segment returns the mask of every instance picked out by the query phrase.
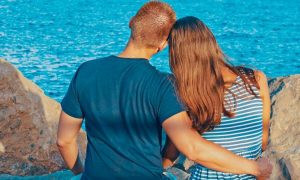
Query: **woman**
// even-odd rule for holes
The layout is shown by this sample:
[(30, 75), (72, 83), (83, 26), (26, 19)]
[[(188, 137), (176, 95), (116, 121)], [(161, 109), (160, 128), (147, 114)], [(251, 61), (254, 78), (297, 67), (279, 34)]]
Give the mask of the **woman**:
[[(241, 156), (254, 160), (260, 157), (263, 150), (265, 150), (268, 142), (268, 137), (270, 106), (270, 101), (266, 76), (262, 72), (242, 67), (236, 67), (231, 65), (226, 62), (226, 58), (216, 41), (212, 33), (206, 25), (198, 19), (194, 17), (185, 17), (177, 21), (174, 26), (169, 37), (170, 66), (175, 78), (174, 82), (179, 97), (187, 108), (191, 120), (194, 128), (205, 138), (226, 148)], [(191, 175), (190, 179), (255, 179), (255, 177), (250, 175), (242, 175), (223, 173), (206, 168), (199, 164), (197, 164), (190, 168)], [(177, 157), (178, 153), (174, 145), (168, 140), (164, 150), (164, 167), (170, 166)]]

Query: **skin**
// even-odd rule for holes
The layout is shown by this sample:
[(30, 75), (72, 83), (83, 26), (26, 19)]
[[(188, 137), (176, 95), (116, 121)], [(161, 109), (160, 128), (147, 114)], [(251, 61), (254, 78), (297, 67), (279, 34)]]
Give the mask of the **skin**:
[(60, 152), (68, 168), (71, 169), (74, 174), (78, 174), (82, 172), (83, 172), (83, 166), (80, 160), (78, 150), (77, 137), (79, 133), (83, 120), (69, 116), (69, 115), (62, 111), (61, 112), (58, 129), (57, 138), (57, 145)]
[[(207, 167), (213, 169), (220, 171), (238, 174), (251, 174), (257, 176), (269, 176), (272, 170), (271, 166), (267, 160), (263, 159), (256, 162), (240, 157), (225, 149), (217, 145), (202, 138), (191, 126), (191, 122), (186, 112), (181, 112), (165, 120), (162, 126), (165, 130), (167, 134), (173, 142), (178, 150), (190, 159)], [(66, 163), (68, 168), (72, 169), (75, 174), (77, 174), (83, 171), (82, 165), (78, 159), (78, 146), (76, 140), (82, 123), (82, 119), (74, 118), (68, 115), (62, 111), (60, 116), (57, 140), (57, 144), (62, 156)], [(141, 58), (150, 59), (155, 54), (166, 47), (167, 41), (165, 40), (156, 48), (145, 48), (137, 45), (137, 43), (130, 39), (124, 51), (118, 55), (119, 57), (130, 58)]]
[(262, 99), (263, 105), (263, 117), (262, 115), (263, 123), (263, 129), (262, 146), (262, 150), (265, 151), (267, 147), (268, 143), (269, 133), (270, 119), (270, 115), (271, 107), (269, 90), (268, 86), (268, 82), (266, 77), (264, 73), (260, 71), (256, 71), (255, 74), (256, 80), (258, 83), (260, 87), (260, 95)]
[[(261, 72), (259, 71), (255, 71), (255, 77), (260, 87), (260, 95), (262, 99), (263, 105), (263, 113), (262, 117), (263, 121), (263, 129), (262, 148), (263, 152), (266, 148), (268, 143), (269, 130), (270, 112), (270, 98), (268, 85), (266, 76)], [(179, 155), (181, 150), (176, 148), (176, 144), (172, 142), (168, 137), (163, 152), (163, 167), (166, 168), (172, 166)], [(223, 68), (222, 71), (223, 78), (225, 82), (225, 86), (228, 87), (232, 86), (233, 83), (237, 77), (237, 75), (232, 72), (227, 68)], [(211, 161), (207, 161), (209, 162), (205, 162), (199, 163), (209, 168), (212, 167), (211, 169), (217, 170), (218, 168), (211, 164)], [(267, 176), (262, 175), (257, 177), (260, 179), (265, 179), (269, 177)], [(220, 158), (216, 153), (213, 157), (216, 158)], [(220, 167), (218, 171), (224, 171)], [(190, 159), (192, 158), (187, 157)]]

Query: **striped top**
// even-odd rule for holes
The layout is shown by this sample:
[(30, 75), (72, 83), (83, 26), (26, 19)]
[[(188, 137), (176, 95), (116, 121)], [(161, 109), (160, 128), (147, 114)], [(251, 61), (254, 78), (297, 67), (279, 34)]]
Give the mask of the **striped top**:
[[(248, 92), (245, 87), (242, 77), (238, 76), (235, 83), (228, 89), (233, 93), (226, 92), (224, 98), (226, 102), (230, 102), (230, 106), (225, 104), (225, 109), (232, 111), (234, 99), (234, 94), (236, 101), (235, 112), (235, 116), (231, 118), (224, 116), (221, 117), (221, 123), (217, 126), (211, 131), (206, 132), (201, 135), (208, 140), (220, 145), (225, 148), (233, 152), (238, 155), (242, 156), (249, 159), (256, 159), (261, 155), (262, 149), (262, 101), (259, 95), (259, 90), (255, 86), (251, 86), (258, 97), (256, 97)], [(190, 168), (191, 175), (190, 178), (192, 180), (206, 179), (204, 180), (213, 179), (255, 179), (255, 177), (250, 175), (239, 175), (215, 171), (204, 167), (199, 164), (197, 164)]]

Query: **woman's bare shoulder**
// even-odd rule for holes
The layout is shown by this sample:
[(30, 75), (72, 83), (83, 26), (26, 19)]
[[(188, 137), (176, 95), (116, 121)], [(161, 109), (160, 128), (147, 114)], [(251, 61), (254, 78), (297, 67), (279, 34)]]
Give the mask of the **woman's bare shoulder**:
[(261, 96), (263, 97), (267, 93), (269, 92), (268, 85), (268, 80), (266, 76), (262, 71), (256, 70), (254, 72), (255, 78), (259, 86)]

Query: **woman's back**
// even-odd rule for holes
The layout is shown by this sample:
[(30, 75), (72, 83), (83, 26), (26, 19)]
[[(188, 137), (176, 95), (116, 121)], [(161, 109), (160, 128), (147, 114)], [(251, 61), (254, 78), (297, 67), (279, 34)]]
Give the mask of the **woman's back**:
[[(233, 84), (225, 94), (224, 98), (227, 103), (225, 103), (225, 108), (230, 111), (235, 108), (235, 116), (231, 118), (224, 116), (222, 116), (220, 125), (216, 126), (213, 130), (203, 133), (202, 136), (206, 139), (220, 145), (225, 148), (233, 152), (238, 155), (242, 156), (249, 159), (254, 159), (258, 158), (261, 154), (262, 150), (262, 120), (263, 106), (262, 101), (259, 95), (259, 90), (255, 86), (251, 86), (257, 96), (250, 94), (247, 90), (241, 77), (237, 76), (235, 83)], [(190, 179), (255, 179), (255, 176), (245, 175), (237, 175), (215, 171), (204, 167), (198, 164), (191, 168), (191, 175)]]

